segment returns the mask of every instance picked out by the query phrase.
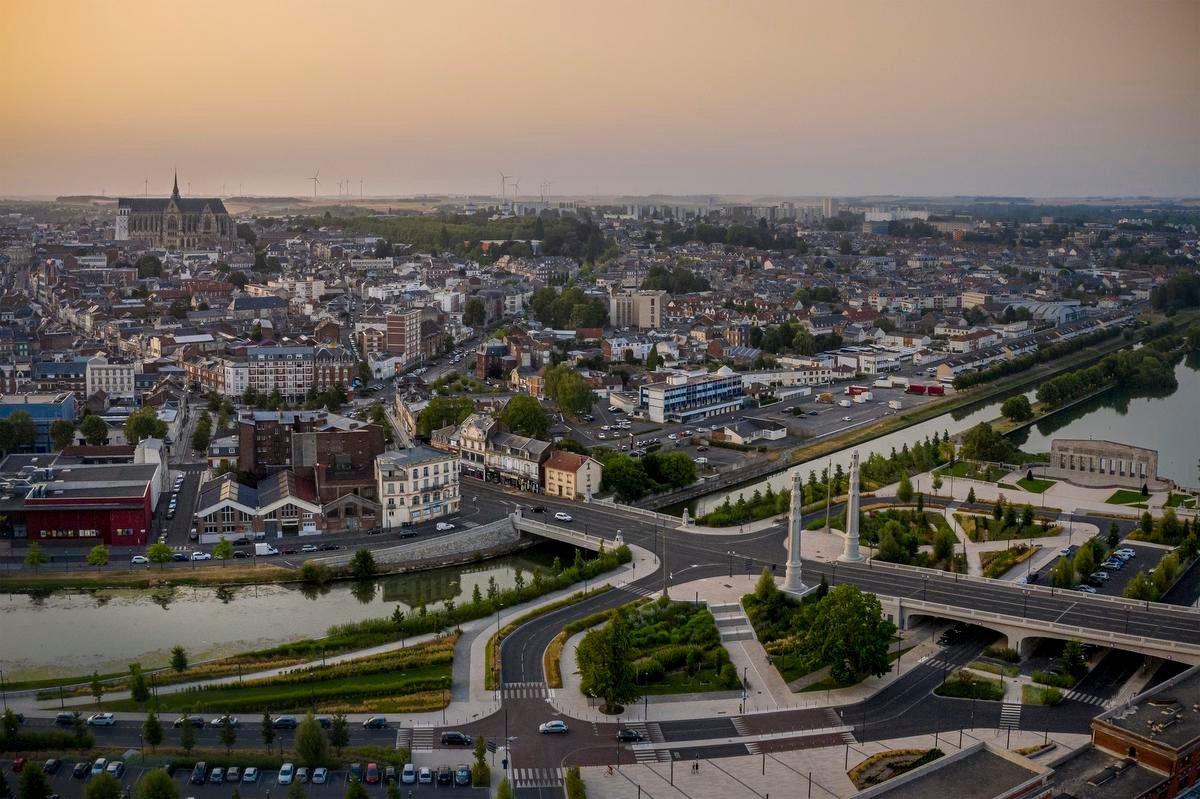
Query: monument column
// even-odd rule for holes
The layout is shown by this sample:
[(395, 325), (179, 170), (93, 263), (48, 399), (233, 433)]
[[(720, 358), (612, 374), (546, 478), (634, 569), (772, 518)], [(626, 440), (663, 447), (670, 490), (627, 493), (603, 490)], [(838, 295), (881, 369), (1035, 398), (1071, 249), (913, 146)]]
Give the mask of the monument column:
[(851, 455), (848, 484), (846, 511), (846, 535), (843, 554), (837, 559), (843, 562), (857, 562), (862, 561), (863, 557), (859, 549), (859, 517), (860, 497), (859, 457), (857, 449)]
[(800, 593), (806, 590), (806, 586), (802, 583), (801, 538), (802, 531), (801, 510), (803, 503), (803, 486), (801, 472), (797, 469), (792, 471), (792, 479), (788, 529), (788, 557), (783, 590), (792, 593)]

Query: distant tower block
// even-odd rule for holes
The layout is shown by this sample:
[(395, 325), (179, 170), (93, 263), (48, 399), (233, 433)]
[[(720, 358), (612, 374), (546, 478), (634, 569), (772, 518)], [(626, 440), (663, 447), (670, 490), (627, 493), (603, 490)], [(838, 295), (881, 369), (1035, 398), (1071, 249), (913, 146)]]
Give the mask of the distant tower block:
[(803, 487), (802, 478), (799, 470), (793, 470), (792, 479), (788, 534), (788, 557), (783, 590), (790, 593), (804, 593), (807, 589), (802, 580), (802, 567), (801, 554), (802, 532), (801, 509), (803, 502)]
[(851, 455), (849, 474), (848, 497), (846, 509), (846, 536), (843, 553), (838, 559), (843, 562), (858, 562), (864, 560), (859, 548), (859, 508), (860, 504), (859, 489), (859, 458), (858, 451), (854, 450)]

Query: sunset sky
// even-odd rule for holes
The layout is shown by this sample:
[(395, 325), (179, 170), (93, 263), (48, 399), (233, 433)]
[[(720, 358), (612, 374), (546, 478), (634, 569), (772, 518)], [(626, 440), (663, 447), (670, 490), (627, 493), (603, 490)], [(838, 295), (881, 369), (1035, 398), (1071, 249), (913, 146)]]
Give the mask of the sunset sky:
[(521, 195), (535, 195), (545, 179), (554, 194), (722, 193), (792, 195), (857, 194), (1200, 195), (1200, 1), (905, 2), (702, 2), (531, 0), (527, 2), (330, 1), (90, 2), (7, 0), (0, 32), (0, 196), (108, 193), (168, 192), (173, 167), (196, 193), (311, 194), (310, 176), (320, 168), (322, 194), (334, 195), (342, 177), (369, 194), (499, 192), (498, 168), (521, 179)]

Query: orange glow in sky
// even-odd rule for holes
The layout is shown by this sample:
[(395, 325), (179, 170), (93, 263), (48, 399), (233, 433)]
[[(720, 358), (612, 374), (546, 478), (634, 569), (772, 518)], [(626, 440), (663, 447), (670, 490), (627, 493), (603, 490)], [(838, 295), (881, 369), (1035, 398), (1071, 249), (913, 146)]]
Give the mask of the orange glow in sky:
[(206, 1), (192, 3), (7, 0), (0, 35), (0, 194), (110, 193), (167, 192), (174, 167), (195, 193), (310, 194), (313, 170), (321, 169), (323, 193), (333, 195), (341, 178), (371, 194), (499, 191), (497, 168), (521, 179), (523, 195), (534, 195), (545, 179), (555, 194), (716, 193), (795, 195), (905, 193), (1071, 196), (1102, 194), (1197, 195), (1200, 186), (1200, 2), (1075, 0), (919, 2), (710, 2), (530, 0), (526, 2)]

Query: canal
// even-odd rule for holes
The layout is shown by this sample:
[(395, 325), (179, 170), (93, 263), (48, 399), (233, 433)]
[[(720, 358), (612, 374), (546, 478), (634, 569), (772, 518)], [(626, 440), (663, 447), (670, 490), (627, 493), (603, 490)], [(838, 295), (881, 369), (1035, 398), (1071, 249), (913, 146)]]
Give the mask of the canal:
[(550, 542), (537, 545), (516, 554), (469, 565), (383, 577), (372, 581), (333, 583), (318, 590), (282, 585), (243, 586), (234, 588), (182, 587), (141, 590), (58, 591), (48, 594), (0, 594), (0, 668), (8, 681), (122, 671), (136, 661), (147, 667), (166, 665), (171, 647), (182, 644), (193, 662), (305, 638), (321, 637), (330, 625), (390, 615), (396, 606), (408, 612), (423, 604), (432, 609), (451, 599), (470, 601), (476, 585), (485, 596), (492, 579), (500, 589), (512, 587), (519, 572), (527, 582), (536, 568), (548, 573), (556, 556), (566, 565), (574, 558), (574, 547)]

